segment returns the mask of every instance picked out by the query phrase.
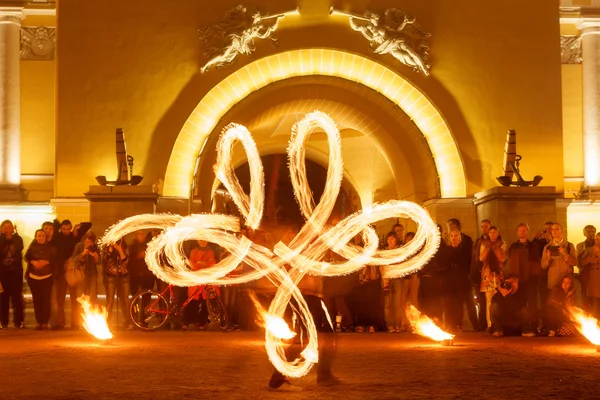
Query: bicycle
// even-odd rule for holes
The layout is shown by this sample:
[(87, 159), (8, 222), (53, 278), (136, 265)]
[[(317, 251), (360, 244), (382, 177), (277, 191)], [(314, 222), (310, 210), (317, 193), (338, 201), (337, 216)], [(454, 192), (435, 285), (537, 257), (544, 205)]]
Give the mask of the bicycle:
[(224, 305), (214, 286), (210, 285), (199, 287), (190, 295), (184, 303), (179, 306), (174, 300), (173, 285), (169, 285), (161, 292), (150, 290), (142, 291), (133, 297), (130, 307), (130, 317), (134, 324), (140, 329), (146, 331), (154, 331), (159, 329), (171, 319), (175, 317), (181, 317), (185, 308), (196, 295), (201, 295), (203, 288), (207, 295), (206, 303), (208, 314), (210, 321), (209, 327), (217, 328), (223, 330), (227, 329), (228, 321), (226, 310)]

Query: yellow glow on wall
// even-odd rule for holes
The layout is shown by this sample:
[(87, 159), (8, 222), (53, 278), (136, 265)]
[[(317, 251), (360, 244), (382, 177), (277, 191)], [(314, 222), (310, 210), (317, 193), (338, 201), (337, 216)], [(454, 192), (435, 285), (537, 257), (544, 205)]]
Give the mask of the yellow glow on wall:
[(583, 233), (583, 229), (587, 224), (595, 225), (598, 231), (600, 231), (600, 202), (575, 200), (567, 207), (567, 212), (568, 240), (574, 244), (580, 243), (585, 240)]
[(193, 170), (198, 153), (203, 144), (224, 114), (237, 103), (253, 92), (273, 82), (289, 78), (313, 75), (321, 75), (338, 77), (359, 83), (377, 91), (399, 106), (414, 122), (426, 138), (434, 158), (440, 181), (441, 196), (445, 198), (466, 196), (466, 182), (463, 164), (456, 144), (447, 124), (435, 107), (417, 88), (385, 66), (361, 56), (337, 50), (323, 49), (304, 49), (280, 53), (257, 60), (236, 71), (215, 86), (206, 94), (192, 113), (180, 131), (172, 151), (165, 176), (163, 196), (188, 197), (191, 183)]
[(16, 204), (12, 205), (0, 205), (0, 221), (9, 220), (15, 225), (16, 230), (23, 239), (26, 250), (33, 239), (36, 230), (41, 228), (43, 222), (48, 221), (53, 221), (55, 214), (53, 209), (49, 204), (31, 205), (21, 205)]

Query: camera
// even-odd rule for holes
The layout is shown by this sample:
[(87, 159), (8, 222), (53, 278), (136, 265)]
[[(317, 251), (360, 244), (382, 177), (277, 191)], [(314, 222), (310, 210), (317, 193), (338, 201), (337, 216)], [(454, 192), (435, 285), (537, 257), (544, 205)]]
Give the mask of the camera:
[(504, 289), (507, 290), (511, 290), (512, 288), (512, 283), (508, 281), (502, 281), (499, 286)]
[(560, 256), (560, 254), (559, 250), (560, 246), (549, 246), (548, 249), (553, 257), (558, 256)]
[(94, 244), (94, 245), (87, 247), (88, 252), (91, 253), (98, 253), (98, 249), (97, 245)]

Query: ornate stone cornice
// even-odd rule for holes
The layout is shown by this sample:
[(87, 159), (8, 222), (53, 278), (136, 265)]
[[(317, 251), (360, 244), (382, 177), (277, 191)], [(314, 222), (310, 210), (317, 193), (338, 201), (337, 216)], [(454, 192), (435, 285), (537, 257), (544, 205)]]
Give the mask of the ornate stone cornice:
[(21, 27), (21, 60), (54, 60), (56, 41), (56, 28), (50, 27), (36, 26), (38, 27)]
[(581, 40), (581, 36), (561, 36), (561, 60), (562, 64), (580, 64), (582, 61)]
[(0, 24), (14, 24), (20, 26), (22, 21), (25, 17), (23, 13), (23, 7), (0, 7)]
[(593, 34), (600, 34), (600, 17), (595, 16), (593, 17), (585, 17), (578, 20), (576, 24), (577, 28), (581, 31), (582, 36)]

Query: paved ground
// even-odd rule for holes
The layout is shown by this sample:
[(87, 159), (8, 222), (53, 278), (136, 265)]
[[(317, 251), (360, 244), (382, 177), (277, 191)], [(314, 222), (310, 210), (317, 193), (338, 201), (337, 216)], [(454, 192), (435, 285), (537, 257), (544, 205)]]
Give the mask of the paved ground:
[(336, 358), (333, 365), (334, 372), (343, 382), (338, 386), (322, 388), (316, 385), (315, 372), (293, 382), (299, 391), (281, 393), (268, 391), (266, 385), (272, 370), (264, 351), (262, 334), (255, 332), (167, 332), (147, 333), (135, 331), (117, 332), (115, 341), (109, 345), (100, 344), (84, 332), (39, 332), (31, 330), (15, 331), (0, 331), (0, 399), (307, 399), (394, 399), (398, 398), (421, 399), (451, 398), (532, 399), (540, 398), (567, 399), (599, 398), (600, 384), (597, 377), (600, 366), (600, 353), (582, 338), (507, 338), (497, 339), (481, 333), (463, 333), (456, 337), (454, 347), (442, 347), (423, 338), (407, 334), (338, 334)]

